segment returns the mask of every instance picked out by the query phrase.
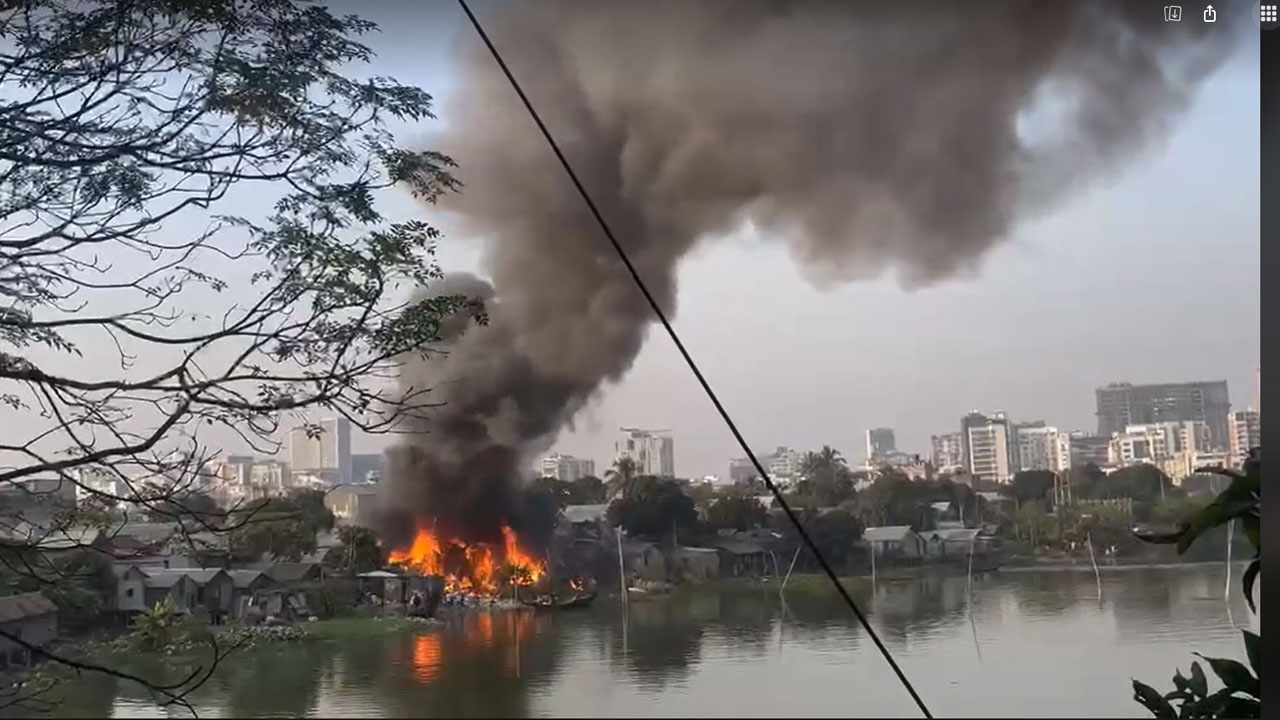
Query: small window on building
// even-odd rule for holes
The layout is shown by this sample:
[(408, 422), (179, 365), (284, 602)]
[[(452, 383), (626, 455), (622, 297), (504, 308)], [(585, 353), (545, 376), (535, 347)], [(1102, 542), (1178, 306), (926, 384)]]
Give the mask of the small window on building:
[(125, 594), (126, 598), (133, 598), (134, 596), (134, 588), (131, 587), (126, 589)]

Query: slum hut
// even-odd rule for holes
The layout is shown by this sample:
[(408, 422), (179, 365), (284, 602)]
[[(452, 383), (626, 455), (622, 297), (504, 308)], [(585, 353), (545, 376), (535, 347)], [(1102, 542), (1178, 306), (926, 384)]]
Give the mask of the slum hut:
[(626, 540), (623, 544), (624, 565), (628, 581), (639, 580), (646, 580), (653, 581), (666, 579), (666, 563), (662, 552), (656, 543), (646, 541)]
[(557, 534), (564, 536), (575, 542), (580, 541), (599, 542), (608, 535), (607, 516), (608, 504), (588, 504), (586, 505), (570, 505), (563, 508), (557, 522)]
[(313, 613), (309, 605), (306, 590), (299, 586), (281, 586), (278, 585), (255, 590), (241, 616), (252, 623), (260, 619), (272, 618), (292, 622), (300, 618), (310, 617)]
[(279, 584), (263, 571), (251, 569), (234, 569), (227, 571), (232, 580), (233, 586), (232, 616), (238, 618), (244, 616), (255, 594), (279, 586)]
[(167, 598), (171, 600), (176, 611), (182, 613), (190, 613), (196, 606), (196, 582), (183, 572), (170, 569), (152, 569), (144, 571), (144, 600), (147, 608), (152, 608)]
[[(57, 606), (39, 591), (0, 597), (0, 629), (4, 630), (6, 636), (0, 637), (0, 669), (28, 666), (38, 659), (39, 652), (32, 653), (28, 647), (42, 648), (57, 637)], [(23, 641), (17, 643), (11, 637)]]
[(925, 555), (925, 540), (908, 526), (884, 526), (865, 528), (862, 539), (870, 546), (878, 561), (897, 561), (909, 563), (917, 562)]
[(767, 551), (756, 542), (735, 538), (717, 540), (714, 545), (719, 555), (721, 575), (731, 577), (760, 577), (767, 573), (769, 565)]
[(317, 562), (277, 562), (266, 567), (264, 571), (275, 581), (283, 586), (298, 585), (317, 582), (323, 579), (324, 574), (322, 565)]
[(680, 578), (698, 582), (711, 580), (719, 577), (720, 567), (719, 551), (715, 548), (683, 546), (677, 548), (675, 555), (677, 573)]
[(116, 577), (116, 595), (115, 610), (120, 613), (129, 614), (143, 611), (147, 609), (145, 594), (147, 574), (135, 565), (113, 565), (113, 571)]
[(389, 603), (396, 604), (404, 604), (408, 598), (408, 584), (404, 575), (384, 570), (377, 570), (356, 575), (361, 597), (366, 597), (372, 594), (378, 598), (379, 604), (384, 606)]
[(194, 609), (206, 613), (213, 624), (218, 624), (233, 612), (234, 604), (234, 581), (227, 571), (220, 569), (186, 568), (171, 569), (170, 572), (179, 572), (187, 575), (193, 581), (195, 588)]

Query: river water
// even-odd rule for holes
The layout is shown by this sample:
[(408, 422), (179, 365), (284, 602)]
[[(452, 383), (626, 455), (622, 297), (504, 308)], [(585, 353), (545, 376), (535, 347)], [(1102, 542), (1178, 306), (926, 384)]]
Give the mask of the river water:
[[(867, 635), (833, 592), (807, 581), (780, 598), (776, 588), (734, 588), (631, 603), (625, 624), (618, 599), (601, 597), (592, 609), (558, 613), (500, 612), (454, 616), (442, 627), (418, 635), (269, 646), (232, 656), (192, 699), (202, 716), (266, 717), (767, 716), (918, 717), (917, 710)], [(1224, 599), (1224, 564), (1103, 570), (1100, 600), (1092, 571), (1002, 571), (974, 579), (972, 607), (964, 576), (857, 585), (854, 592), (881, 637), (934, 714), (940, 717), (1145, 717), (1145, 711), (1131, 700), (1131, 676), (1163, 689), (1177, 667), (1188, 668), (1193, 652), (1244, 659), (1238, 627), (1254, 622), (1240, 597), (1237, 568), (1229, 605)], [(120, 681), (88, 676), (76, 681), (55, 714), (65, 716), (181, 716), (185, 710), (157, 710), (142, 690)]]

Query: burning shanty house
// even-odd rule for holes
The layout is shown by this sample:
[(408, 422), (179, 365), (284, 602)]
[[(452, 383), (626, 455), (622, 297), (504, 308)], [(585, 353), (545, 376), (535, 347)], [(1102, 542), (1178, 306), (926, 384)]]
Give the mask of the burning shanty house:
[[(470, 543), (457, 539), (443, 539), (430, 530), (420, 528), (409, 547), (392, 551), (388, 559), (392, 564), (420, 577), (440, 577), (443, 581), (443, 591), (446, 596), (464, 596), (482, 599), (491, 599), (518, 594), (519, 587), (534, 587), (548, 576), (546, 563), (522, 548), (514, 531), (509, 526), (501, 525), (502, 544)], [(422, 584), (410, 576), (406, 588), (412, 588)]]

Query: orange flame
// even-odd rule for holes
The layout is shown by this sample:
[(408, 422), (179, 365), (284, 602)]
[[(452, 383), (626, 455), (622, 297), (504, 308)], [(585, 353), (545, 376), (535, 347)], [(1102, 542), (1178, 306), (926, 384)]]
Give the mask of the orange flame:
[[(511, 583), (524, 586), (533, 585), (546, 575), (546, 565), (520, 547), (517, 537), (512, 529), (503, 525), (502, 530), (504, 540), (501, 558), (496, 557), (493, 549), (483, 545), (471, 545), (455, 539), (443, 542), (429, 530), (420, 528), (409, 548), (390, 552), (389, 559), (391, 563), (404, 566), (424, 575), (436, 575), (444, 577), (447, 592), (466, 591), (492, 595), (499, 594), (504, 568)], [(462, 559), (462, 567), (446, 567), (447, 559)]]

